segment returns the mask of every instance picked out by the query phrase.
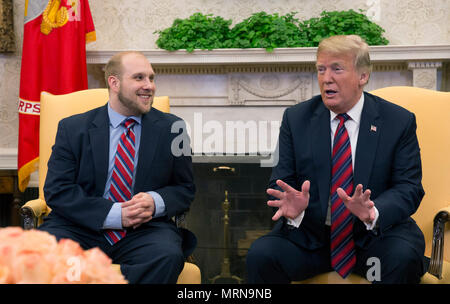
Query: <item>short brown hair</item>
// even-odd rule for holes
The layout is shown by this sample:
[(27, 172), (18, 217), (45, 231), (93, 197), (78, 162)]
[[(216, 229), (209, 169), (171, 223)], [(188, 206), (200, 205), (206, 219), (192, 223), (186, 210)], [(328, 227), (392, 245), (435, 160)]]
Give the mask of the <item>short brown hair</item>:
[(369, 50), (369, 46), (364, 40), (364, 39), (357, 35), (336, 35), (324, 39), (320, 42), (318, 48), (317, 53), (317, 57), (322, 52), (328, 52), (334, 54), (342, 54), (349, 53), (353, 54), (355, 59), (354, 64), (357, 70), (362, 71), (368, 72), (370, 76), (372, 69), (372, 65), (370, 59)]
[(107, 63), (105, 67), (105, 78), (106, 86), (109, 90), (108, 78), (111, 76), (115, 76), (121, 79), (122, 73), (122, 59), (125, 55), (132, 54), (137, 54), (141, 55), (145, 57), (146, 56), (142, 53), (138, 51), (125, 51), (114, 54)]

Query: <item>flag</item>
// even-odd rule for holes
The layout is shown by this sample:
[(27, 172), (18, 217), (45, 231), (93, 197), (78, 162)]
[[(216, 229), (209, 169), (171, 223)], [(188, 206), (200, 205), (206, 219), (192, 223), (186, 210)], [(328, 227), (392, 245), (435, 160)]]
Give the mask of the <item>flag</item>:
[(88, 0), (25, 0), (25, 9), (24, 28), (18, 109), (19, 115), (18, 166), (19, 191), (24, 191), (28, 184), (31, 173), (37, 170), (39, 157), (39, 133), (40, 93), (44, 91), (54, 94), (65, 94), (88, 88), (86, 60), (86, 43), (96, 40), (95, 30), (89, 6)]

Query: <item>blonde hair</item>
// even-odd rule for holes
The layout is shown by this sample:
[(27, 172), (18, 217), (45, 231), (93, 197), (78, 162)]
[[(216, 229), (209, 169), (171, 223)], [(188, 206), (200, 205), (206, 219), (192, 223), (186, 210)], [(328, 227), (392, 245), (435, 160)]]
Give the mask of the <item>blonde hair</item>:
[(370, 75), (372, 70), (372, 66), (369, 53), (369, 47), (367, 43), (360, 36), (356, 35), (336, 35), (323, 39), (319, 44), (317, 52), (317, 58), (321, 52), (326, 52), (339, 55), (342, 54), (350, 53), (354, 55), (354, 64), (357, 70), (366, 72)]
[(122, 58), (127, 55), (130, 54), (135, 54), (140, 55), (145, 57), (146, 56), (142, 53), (138, 51), (125, 51), (114, 54), (107, 63), (105, 67), (105, 78), (106, 86), (109, 90), (108, 78), (111, 76), (115, 76), (121, 79), (122, 73)]

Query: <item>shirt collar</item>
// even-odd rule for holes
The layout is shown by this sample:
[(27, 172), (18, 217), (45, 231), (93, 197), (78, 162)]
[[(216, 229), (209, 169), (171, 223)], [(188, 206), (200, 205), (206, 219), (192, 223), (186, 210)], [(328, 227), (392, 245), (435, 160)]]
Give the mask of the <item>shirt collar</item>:
[(132, 118), (139, 124), (141, 124), (141, 121), (142, 117), (140, 116), (128, 116), (128, 117), (118, 113), (112, 109), (109, 102), (108, 103), (108, 114), (110, 122), (110, 125), (114, 128), (116, 128), (128, 118)]
[[(353, 121), (354, 121), (358, 124), (359, 124), (361, 116), (364, 103), (364, 91), (361, 95), (360, 99), (358, 101), (347, 113)], [(330, 110), (330, 121), (333, 121), (336, 117), (338, 114)]]

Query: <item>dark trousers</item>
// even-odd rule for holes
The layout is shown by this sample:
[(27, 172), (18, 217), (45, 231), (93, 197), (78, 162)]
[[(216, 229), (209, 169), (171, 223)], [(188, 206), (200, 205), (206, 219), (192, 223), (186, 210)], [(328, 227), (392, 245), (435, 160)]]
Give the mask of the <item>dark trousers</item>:
[(181, 247), (182, 239), (175, 226), (169, 223), (165, 223), (151, 226), (143, 226), (139, 227), (135, 230), (131, 229), (127, 230), (127, 235), (117, 243), (111, 246), (103, 235), (101, 234), (72, 225), (58, 225), (50, 220), (43, 223), (38, 229), (48, 232), (53, 235), (58, 239), (67, 238), (71, 239), (79, 243), (84, 250), (89, 249), (94, 247), (98, 247), (110, 257), (113, 263), (121, 265), (121, 272), (130, 284), (144, 284), (175, 283), (184, 266), (184, 257)]
[[(370, 280), (374, 283), (382, 283), (386, 284), (397, 283), (419, 283), (422, 276), (425, 272), (423, 252), (425, 247), (422, 233), (415, 223), (404, 223), (409, 227), (393, 227), (388, 232), (373, 238), (369, 244), (363, 248), (355, 247), (357, 260), (353, 272)], [(332, 271), (330, 253), (330, 246), (329, 242), (319, 249), (313, 250), (306, 249), (292, 242), (284, 234), (269, 234), (256, 240), (252, 245), (247, 256), (247, 262), (248, 282), (261, 284), (268, 283), (286, 284), (291, 282), (307, 279), (319, 274)], [(402, 230), (406, 228), (410, 231), (409, 235), (401, 237), (396, 233), (396, 229)], [(375, 268), (379, 265), (378, 277)], [(329, 228), (325, 239), (329, 239)], [(374, 262), (374, 258), (378, 259), (379, 263)], [(407, 238), (413, 238), (412, 242)]]

